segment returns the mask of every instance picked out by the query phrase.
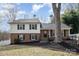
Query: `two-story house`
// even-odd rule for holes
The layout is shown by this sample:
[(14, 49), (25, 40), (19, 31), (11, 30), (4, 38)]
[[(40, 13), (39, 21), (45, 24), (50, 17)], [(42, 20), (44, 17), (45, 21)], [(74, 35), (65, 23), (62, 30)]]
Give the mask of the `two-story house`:
[[(42, 40), (40, 41), (44, 41), (48, 40), (49, 37), (51, 37), (55, 36), (55, 24), (47, 23), (42, 23), (38, 20), (40, 19), (35, 18), (37, 19), (33, 18), (35, 19), (21, 19), (17, 20), (9, 21), (10, 27), (10, 35), (11, 43), (15, 43), (16, 40), (22, 42), (28, 42), (39, 41)], [(71, 28), (64, 24), (61, 24), (62, 33), (64, 37), (65, 37), (69, 36), (70, 32), (70, 30)]]

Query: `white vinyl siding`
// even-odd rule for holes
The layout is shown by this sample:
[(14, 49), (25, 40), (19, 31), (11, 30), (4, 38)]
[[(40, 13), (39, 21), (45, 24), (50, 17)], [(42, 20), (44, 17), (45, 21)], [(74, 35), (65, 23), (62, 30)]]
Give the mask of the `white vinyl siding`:
[(35, 30), (30, 30), (29, 28), (29, 24), (25, 24), (25, 30), (17, 30), (17, 24), (10, 24), (10, 33), (40, 33), (40, 24), (37, 24), (37, 29)]

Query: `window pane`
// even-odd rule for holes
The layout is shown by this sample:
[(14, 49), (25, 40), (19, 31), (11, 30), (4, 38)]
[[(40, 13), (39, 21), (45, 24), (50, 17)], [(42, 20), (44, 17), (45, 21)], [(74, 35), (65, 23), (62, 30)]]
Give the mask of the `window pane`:
[(37, 29), (37, 24), (35, 24), (35, 29)]
[(32, 34), (31, 35), (31, 40), (36, 40), (37, 36), (38, 35)]
[(24, 28), (21, 26), (18, 28), (21, 30)]
[(24, 38), (24, 37), (21, 33), (19, 36), (19, 40), (23, 40)]
[(24, 30), (25, 29), (25, 25), (23, 24), (18, 24), (17, 27), (18, 30)]
[(32, 29), (35, 29), (35, 27), (36, 26), (32, 25)]
[(30, 24), (30, 29), (37, 29), (37, 24)]

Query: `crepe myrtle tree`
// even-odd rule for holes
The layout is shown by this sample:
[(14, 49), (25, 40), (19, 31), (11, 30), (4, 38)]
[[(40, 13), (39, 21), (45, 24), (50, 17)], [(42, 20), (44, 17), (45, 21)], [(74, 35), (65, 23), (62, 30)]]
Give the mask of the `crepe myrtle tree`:
[(52, 8), (54, 13), (55, 25), (55, 38), (54, 42), (59, 43), (62, 41), (62, 35), (61, 30), (61, 26), (60, 13), (61, 7), (61, 3), (52, 3)]

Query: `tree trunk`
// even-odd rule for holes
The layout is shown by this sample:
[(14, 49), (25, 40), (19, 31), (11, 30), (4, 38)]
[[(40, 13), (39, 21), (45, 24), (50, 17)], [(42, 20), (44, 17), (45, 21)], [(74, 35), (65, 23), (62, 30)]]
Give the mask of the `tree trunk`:
[(54, 42), (58, 43), (62, 41), (62, 37), (61, 28), (61, 24), (60, 15), (61, 3), (60, 4), (59, 2), (57, 7), (56, 3), (52, 3), (52, 7), (54, 12), (55, 22), (55, 38)]

